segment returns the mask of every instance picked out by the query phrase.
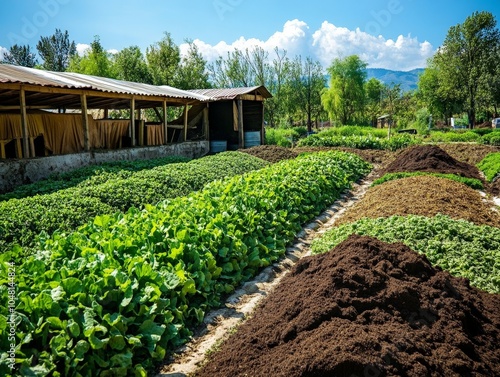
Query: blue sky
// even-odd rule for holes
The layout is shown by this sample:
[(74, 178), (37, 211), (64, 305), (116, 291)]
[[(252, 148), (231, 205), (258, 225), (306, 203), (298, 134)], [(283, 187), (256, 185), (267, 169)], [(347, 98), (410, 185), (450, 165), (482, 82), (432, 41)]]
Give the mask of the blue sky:
[(56, 28), (69, 31), (70, 38), (78, 44), (80, 52), (98, 35), (105, 49), (118, 50), (133, 45), (139, 46), (142, 50), (161, 39), (164, 32), (169, 32), (183, 52), (185, 39), (193, 39), (209, 62), (235, 48), (243, 49), (258, 45), (273, 53), (274, 46), (285, 49), (290, 57), (296, 54), (311, 56), (327, 67), (334, 58), (357, 54), (372, 67), (406, 70), (425, 66), (425, 62), (443, 42), (449, 27), (462, 22), (475, 11), (488, 11), (494, 14), (500, 26), (500, 0), (291, 0), (287, 1), (259, 0), (82, 0), (0, 0), (0, 51), (16, 43), (31, 45), (34, 50), (39, 37), (53, 34)]

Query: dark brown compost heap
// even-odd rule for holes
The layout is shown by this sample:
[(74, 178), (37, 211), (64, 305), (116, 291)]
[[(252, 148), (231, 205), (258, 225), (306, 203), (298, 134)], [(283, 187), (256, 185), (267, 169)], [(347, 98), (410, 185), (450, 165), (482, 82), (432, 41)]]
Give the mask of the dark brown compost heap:
[(403, 172), (413, 172), (418, 171), (451, 174), (455, 174), (464, 177), (481, 179), (479, 171), (476, 167), (464, 162), (458, 161), (452, 157), (442, 149), (435, 145), (416, 145), (405, 150), (398, 155), (394, 161), (389, 164), (381, 173), (381, 175), (388, 173)]
[(272, 163), (275, 163), (285, 159), (293, 159), (299, 155), (291, 149), (274, 145), (260, 145), (262, 146), (257, 146), (246, 149), (240, 149), (241, 152), (247, 153)]
[(490, 294), (469, 286), (466, 280), (453, 277), (448, 273), (432, 267), (426, 258), (414, 252), (402, 244), (387, 244), (373, 238), (353, 235), (329, 253), (301, 259), (274, 291), (239, 330), (225, 342), (197, 375), (210, 377), (261, 376), (350, 376), (500, 376), (500, 360), (499, 335), (500, 329), (500, 295)]
[(361, 201), (357, 202), (350, 208), (336, 221), (336, 225), (356, 221), (365, 217), (373, 218), (388, 217), (395, 215), (416, 215), (432, 217), (439, 213), (450, 216), (455, 219), (463, 219), (479, 225), (487, 225), (500, 227), (500, 214), (490, 208), (490, 206), (483, 202), (479, 192), (463, 184), (449, 179), (430, 176), (414, 176), (385, 182), (369, 189)]

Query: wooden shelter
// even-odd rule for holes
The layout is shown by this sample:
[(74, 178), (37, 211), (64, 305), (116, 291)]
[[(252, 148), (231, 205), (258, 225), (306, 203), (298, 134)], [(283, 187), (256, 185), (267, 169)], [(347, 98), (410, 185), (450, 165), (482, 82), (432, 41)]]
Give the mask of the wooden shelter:
[[(92, 149), (165, 144), (170, 140), (169, 134), (180, 128), (179, 137), (174, 141), (186, 141), (188, 136), (188, 111), (189, 107), (211, 100), (207, 96), (166, 86), (157, 86), (67, 72), (53, 72), (4, 64), (0, 64), (0, 158), (13, 157), (34, 157), (39, 155), (73, 153)], [(168, 106), (183, 106), (183, 124), (170, 126), (165, 116)], [(154, 109), (163, 121), (155, 124), (147, 124), (140, 116), (141, 109)], [(129, 110), (130, 119), (112, 120), (107, 118), (108, 110), (123, 109)], [(87, 112), (92, 109), (104, 109), (105, 119), (94, 119)], [(208, 123), (204, 123), (206, 129), (204, 133), (208, 138)]]
[(210, 98), (210, 102), (206, 106), (210, 108), (208, 113), (209, 135), (209, 139), (212, 143), (223, 142), (227, 143), (227, 148), (232, 149), (245, 148), (257, 145), (263, 144), (265, 139), (264, 118), (264, 100), (272, 97), (269, 91), (263, 86), (255, 86), (253, 87), (246, 87), (226, 89), (210, 89), (188, 90), (193, 94), (205, 96)]

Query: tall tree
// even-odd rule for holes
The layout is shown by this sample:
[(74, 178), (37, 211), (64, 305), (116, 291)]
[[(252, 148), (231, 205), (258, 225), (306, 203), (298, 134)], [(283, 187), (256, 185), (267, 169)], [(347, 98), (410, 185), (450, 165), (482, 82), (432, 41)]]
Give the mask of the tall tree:
[(22, 66), (32, 68), (37, 64), (37, 61), (35, 53), (31, 51), (30, 45), (20, 45), (14, 44), (16, 45), (11, 46), (8, 52), (4, 55), (3, 62), (4, 63)]
[(146, 59), (155, 85), (166, 85), (175, 86), (175, 78), (180, 62), (180, 50), (171, 37), (170, 33), (165, 32), (165, 34), (162, 40), (148, 47), (146, 51)]
[(285, 95), (286, 81), (290, 71), (290, 61), (285, 50), (281, 50), (276, 46), (274, 50), (275, 55), (271, 62), (269, 63), (270, 79), (266, 84), (266, 88), (272, 93), (273, 97), (266, 100), (266, 109), (265, 116), (270, 125), (274, 126), (278, 123), (279, 119), (283, 117), (285, 108)]
[(321, 99), (325, 110), (328, 111), (330, 118), (338, 122), (343, 125), (350, 124), (357, 120), (363, 109), (365, 96), (364, 89), (364, 84), (366, 80), (366, 70), (367, 64), (360, 59), (357, 55), (352, 55), (342, 59), (336, 58), (327, 70), (330, 76), (330, 87), (323, 91)]
[(116, 78), (116, 72), (115, 74), (113, 63), (108, 52), (104, 50), (103, 46), (101, 45), (99, 36), (95, 36), (94, 39), (90, 45), (90, 49), (85, 52), (83, 57), (75, 55), (70, 59), (70, 63), (68, 67), (68, 71), (103, 77)]
[(207, 63), (201, 54), (196, 44), (192, 40), (185, 41), (188, 45), (187, 53), (182, 57), (180, 66), (179, 66), (175, 82), (177, 87), (181, 89), (205, 89), (211, 87), (208, 77), (207, 67)]
[(440, 73), (441, 83), (444, 91), (449, 92), (455, 91), (468, 115), (470, 129), (474, 126), (476, 119), (478, 93), (482, 90), (481, 86), (487, 82), (487, 78), (494, 76), (498, 61), (494, 53), (500, 44), (500, 33), (496, 26), (496, 20), (490, 12), (475, 12), (465, 20), (463, 24), (459, 24), (450, 28), (448, 32), (443, 45), (435, 55), (434, 61)]
[(138, 46), (132, 46), (123, 49), (115, 55), (115, 67), (117, 78), (122, 80), (136, 82), (151, 84), (153, 80), (144, 57), (144, 56)]
[(59, 29), (57, 29), (53, 35), (45, 37), (41, 37), (37, 45), (37, 50), (43, 61), (42, 67), (47, 70), (61, 72), (65, 71), (69, 64), (70, 58), (76, 54), (76, 46), (74, 41), (69, 41), (69, 35), (67, 29), (64, 33)]
[(377, 79), (372, 77), (365, 84), (365, 93), (366, 97), (365, 102), (366, 105), (365, 110), (368, 117), (370, 121), (370, 126), (376, 126), (377, 118), (381, 112), (381, 104), (383, 89), (383, 83)]

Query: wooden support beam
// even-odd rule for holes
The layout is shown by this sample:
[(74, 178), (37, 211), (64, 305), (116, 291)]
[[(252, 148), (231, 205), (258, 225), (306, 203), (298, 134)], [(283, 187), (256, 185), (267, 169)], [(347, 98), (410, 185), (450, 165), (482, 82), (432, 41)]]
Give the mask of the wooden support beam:
[(132, 99), (130, 101), (130, 125), (131, 145), (133, 148), (136, 144), (135, 139), (135, 99), (133, 96)]
[(184, 111), (184, 128), (183, 141), (186, 142), (187, 140), (188, 122), (188, 106), (189, 105), (185, 104)]
[(206, 106), (203, 110), (203, 124), (202, 122), (205, 138), (206, 141), (210, 140), (209, 137), (209, 106), (208, 102)]
[(163, 102), (163, 117), (164, 135), (164, 144), (167, 144), (168, 142), (168, 131), (167, 112), (167, 102), (165, 99)]
[(238, 112), (238, 124), (239, 144), (239, 148), (244, 148), (244, 144), (245, 140), (244, 135), (243, 112), (243, 101), (239, 98), (237, 102)]
[[(25, 158), (29, 158), (29, 144), (27, 122), (26, 103), (26, 99), (25, 92), (24, 88), (21, 88), (20, 93), (20, 100), (21, 120), (22, 136), (23, 140), (22, 147), (22, 153)], [(22, 156), (17, 156), (20, 157)]]
[(262, 114), (261, 129), (261, 145), (265, 145), (265, 125), (264, 110), (265, 112), (264, 102), (262, 102), (261, 106), (262, 110)]
[(87, 99), (85, 94), (81, 94), (81, 104), (82, 120), (84, 139), (84, 150), (89, 152), (90, 148), (90, 135), (88, 118)]

